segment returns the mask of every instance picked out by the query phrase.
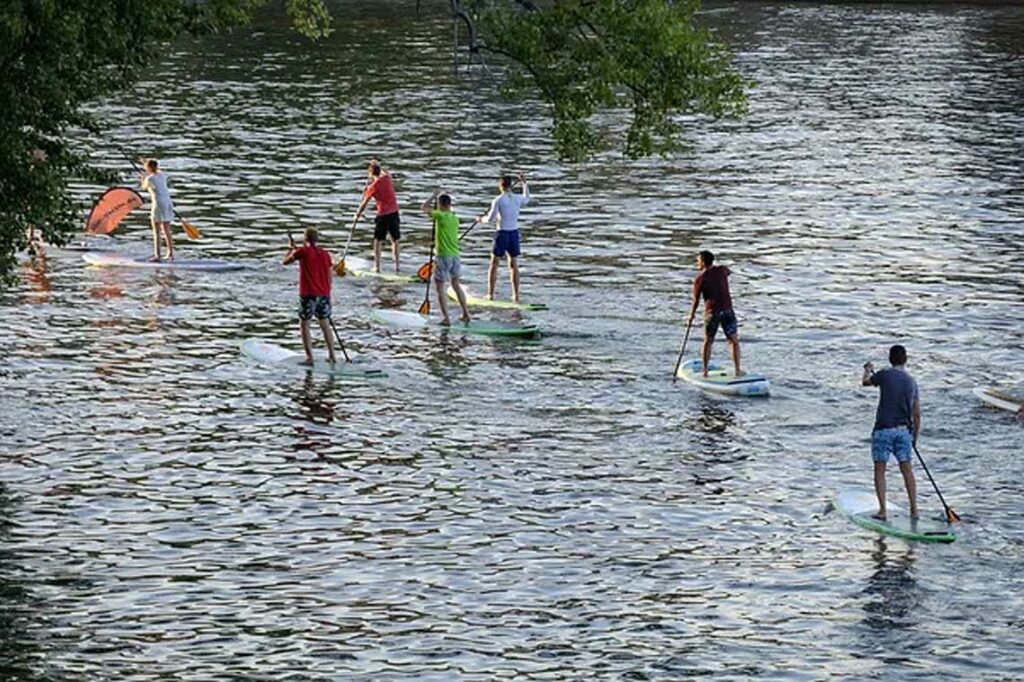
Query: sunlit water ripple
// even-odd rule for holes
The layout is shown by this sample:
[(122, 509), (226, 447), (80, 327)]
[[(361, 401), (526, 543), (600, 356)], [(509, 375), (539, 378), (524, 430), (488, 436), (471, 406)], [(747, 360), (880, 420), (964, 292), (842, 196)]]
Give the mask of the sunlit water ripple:
[[(1024, 388), (1024, 11), (1019, 8), (769, 4), (713, 4), (702, 18), (735, 47), (738, 65), (753, 82), (750, 116), (735, 123), (691, 122), (692, 155), (627, 163), (611, 156), (577, 167), (555, 163), (540, 106), (501, 101), (485, 73), (453, 80), (444, 20), (414, 22), (411, 3), (366, 11), (352, 3), (337, 7), (338, 32), (315, 48), (267, 21), (260, 31), (177, 45), (134, 93), (104, 105), (112, 130), (95, 144), (98, 164), (121, 167), (116, 145), (164, 160), (178, 206), (204, 233), (180, 252), (233, 259), (248, 266), (238, 274), (145, 273), (84, 268), (77, 251), (50, 250), (44, 261), (25, 262), (21, 285), (0, 294), (2, 512), (0, 671), (19, 679), (394, 679), (781, 677), (1012, 678), (1022, 676), (1022, 425), (978, 405), (969, 390), (977, 384)], [(485, 208), (499, 169), (525, 169), (536, 197), (524, 216), (524, 292), (552, 307), (531, 317), (546, 333), (537, 341), (509, 342), (382, 328), (368, 320), (373, 306), (416, 308), (423, 290), (336, 280), (335, 312), (350, 349), (387, 367), (387, 380), (362, 384), (278, 371), (242, 360), (238, 343), (251, 335), (296, 347), (294, 271), (278, 265), (287, 231), (318, 224), (338, 251), (369, 155), (381, 155), (397, 174), (408, 268), (426, 259), (427, 225), (411, 208), (438, 185), (452, 192), (464, 219)], [(952, 546), (923, 546), (875, 537), (821, 512), (835, 489), (869, 485), (868, 439), (875, 395), (856, 386), (862, 361), (881, 363), (894, 340), (907, 344), (924, 403), (922, 448), (948, 499), (968, 520)], [(772, 377), (776, 396), (760, 402), (714, 398), (670, 382), (695, 251), (708, 246), (731, 265), (747, 363)], [(140, 215), (102, 247), (145, 254), (148, 232)], [(465, 252), (467, 279), (479, 291), (486, 266), (487, 233), (480, 229)], [(923, 508), (941, 508), (922, 477)], [(368, 229), (361, 228), (355, 250), (366, 252)], [(77, 187), (84, 201), (99, 188)]]

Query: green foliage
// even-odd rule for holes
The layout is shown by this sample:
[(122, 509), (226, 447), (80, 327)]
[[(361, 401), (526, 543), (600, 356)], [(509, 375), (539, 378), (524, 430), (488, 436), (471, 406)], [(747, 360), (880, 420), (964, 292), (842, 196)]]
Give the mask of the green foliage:
[(632, 116), (625, 140), (625, 154), (634, 158), (657, 153), (666, 154), (680, 147), (681, 114), (702, 114), (717, 118), (738, 116), (745, 112), (744, 80), (731, 67), (728, 51), (694, 22), (697, 0), (556, 0), (549, 6), (539, 7), (531, 3), (478, 5), (479, 15), (487, 32), (487, 49), (510, 57), (514, 71), (513, 88), (535, 87), (552, 108), (554, 119), (553, 133), (558, 153), (565, 158), (582, 159), (607, 146), (594, 125), (598, 114), (617, 109), (628, 109)]
[[(253, 11), (269, 0), (35, 0), (5, 0), (0, 6), (0, 102), (5, 103), (0, 109), (0, 278), (9, 279), (15, 263), (15, 254), (27, 246), (26, 234), (30, 226), (49, 243), (61, 244), (82, 228), (81, 207), (73, 203), (65, 187), (71, 177), (102, 183), (114, 180), (89, 168), (87, 151), (74, 143), (75, 131), (98, 131), (98, 122), (83, 112), (83, 105), (126, 88), (167, 42), (183, 34), (203, 34), (247, 22)], [(287, 9), (298, 30), (312, 38), (327, 35), (329, 18), (322, 0), (287, 0)]]

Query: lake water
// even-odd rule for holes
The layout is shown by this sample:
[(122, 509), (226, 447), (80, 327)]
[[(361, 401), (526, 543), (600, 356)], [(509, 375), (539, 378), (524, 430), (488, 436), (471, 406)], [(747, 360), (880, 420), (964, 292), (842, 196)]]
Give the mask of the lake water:
[[(0, 294), (0, 365), (1, 671), (10, 679), (683, 679), (693, 677), (1008, 679), (1024, 676), (1024, 483), (1019, 471), (1024, 424), (980, 405), (970, 390), (979, 385), (1024, 389), (1024, 7), (714, 3), (701, 17), (735, 48), (738, 67), (752, 80), (750, 115), (738, 122), (691, 122), (692, 155), (632, 162), (611, 154), (579, 166), (555, 160), (540, 104), (504, 102), (483, 69), (452, 77), (449, 25), (440, 13), (416, 21), (412, 2), (336, 6), (337, 33), (313, 47), (268, 18), (256, 30), (176, 45), (133, 92), (103, 105), (112, 127), (95, 142), (97, 164), (122, 168), (118, 148), (163, 159), (179, 210), (204, 234), (178, 256), (228, 258), (247, 266), (238, 273), (160, 273), (86, 268), (75, 250), (49, 250), (45, 261), (25, 262), (21, 284)], [(240, 356), (239, 342), (253, 336), (298, 349), (294, 317), (296, 271), (279, 265), (288, 231), (318, 225), (338, 252), (372, 154), (394, 170), (403, 217), (404, 268), (426, 260), (429, 229), (413, 208), (437, 186), (452, 192), (464, 220), (486, 208), (500, 170), (525, 170), (535, 199), (523, 213), (523, 294), (551, 311), (520, 316), (543, 326), (539, 340), (514, 342), (387, 328), (369, 321), (371, 308), (419, 306), (424, 290), (335, 279), (335, 317), (351, 351), (386, 368), (388, 379), (359, 384), (261, 366)], [(837, 489), (870, 486), (869, 439), (877, 391), (858, 386), (863, 361), (882, 366), (893, 342), (905, 343), (922, 392), (924, 427), (919, 446), (948, 501), (966, 520), (954, 545), (934, 546), (880, 538), (822, 510)], [(710, 247), (730, 268), (746, 367), (771, 376), (774, 396), (760, 401), (714, 397), (669, 379), (681, 339), (695, 252)], [(464, 246), (465, 280), (482, 290), (490, 233), (479, 228)], [(102, 247), (145, 256), (149, 231), (142, 210)], [(922, 512), (941, 514), (939, 501), (919, 469)], [(366, 256), (371, 232), (362, 226), (351, 251)], [(906, 497), (893, 470), (888, 485), (897, 504)], [(76, 187), (85, 202), (100, 188)]]

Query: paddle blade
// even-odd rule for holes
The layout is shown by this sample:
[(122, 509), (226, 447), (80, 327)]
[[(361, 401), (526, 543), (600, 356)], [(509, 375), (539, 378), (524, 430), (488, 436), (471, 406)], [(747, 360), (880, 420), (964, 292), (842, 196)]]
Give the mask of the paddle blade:
[(946, 509), (947, 515), (947, 519), (949, 523), (961, 522), (961, 518), (952, 508), (948, 507)]
[(190, 223), (183, 220), (182, 222), (182, 226), (188, 239), (191, 240), (196, 240), (201, 236), (199, 230), (195, 226)]
[(419, 314), (425, 316), (429, 315), (430, 311), (430, 303), (429, 298), (426, 298), (421, 305), (418, 310)]
[(344, 277), (346, 273), (345, 263), (345, 259), (343, 256), (334, 267), (334, 271), (336, 275), (340, 277)]
[(423, 264), (417, 271), (417, 275), (420, 280), (424, 282), (428, 281), (432, 274), (433, 268), (433, 264), (429, 262)]

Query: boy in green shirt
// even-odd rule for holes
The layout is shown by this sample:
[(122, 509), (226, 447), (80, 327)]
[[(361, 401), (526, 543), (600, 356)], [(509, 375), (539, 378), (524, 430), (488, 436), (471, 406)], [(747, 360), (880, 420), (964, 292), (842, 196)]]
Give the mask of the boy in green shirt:
[(421, 210), (433, 221), (435, 233), (436, 255), (433, 268), (433, 277), (443, 318), (441, 324), (447, 326), (450, 322), (446, 298), (445, 283), (450, 279), (452, 288), (455, 292), (462, 311), (461, 321), (467, 323), (471, 320), (467, 307), (465, 293), (460, 284), (461, 268), (459, 257), (459, 219), (451, 210), (452, 200), (448, 194), (439, 194), (435, 191), (431, 198), (422, 203)]

